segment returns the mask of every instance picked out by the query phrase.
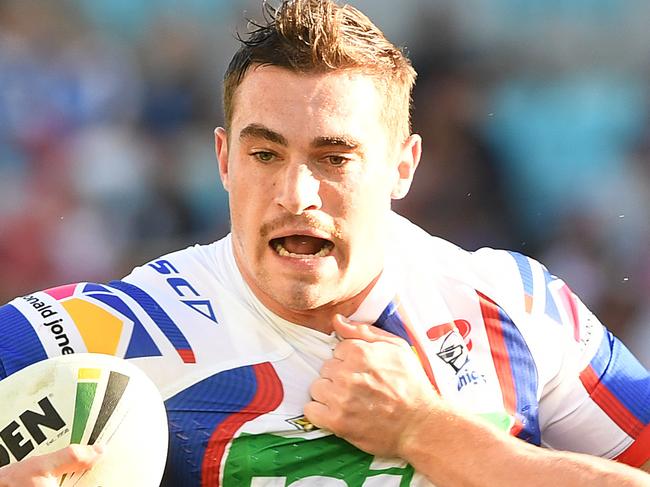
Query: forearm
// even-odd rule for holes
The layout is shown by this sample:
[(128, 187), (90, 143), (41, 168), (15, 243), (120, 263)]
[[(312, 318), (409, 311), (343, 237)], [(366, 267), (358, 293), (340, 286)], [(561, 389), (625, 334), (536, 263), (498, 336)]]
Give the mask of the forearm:
[(553, 451), (533, 446), (503, 433), (474, 415), (460, 412), (434, 392), (418, 360), (404, 341), (372, 326), (351, 323), (341, 319), (335, 321), (333, 326), (342, 340), (335, 348), (332, 359), (325, 361), (318, 378), (309, 389), (312, 399), (305, 407), (305, 415), (315, 425), (333, 432), (358, 448), (376, 456), (389, 458), (401, 457), (438, 487), (504, 487), (575, 486), (650, 487), (650, 475), (636, 469), (611, 461), (581, 454)]
[(623, 487), (650, 486), (650, 475), (628, 466), (611, 461), (587, 455), (549, 450), (533, 446), (503, 433), (484, 423), (478, 418), (463, 416), (446, 407), (434, 409), (403, 442), (401, 456), (417, 470), (428, 477), (437, 487), (458, 486), (531, 486), (610, 486)]

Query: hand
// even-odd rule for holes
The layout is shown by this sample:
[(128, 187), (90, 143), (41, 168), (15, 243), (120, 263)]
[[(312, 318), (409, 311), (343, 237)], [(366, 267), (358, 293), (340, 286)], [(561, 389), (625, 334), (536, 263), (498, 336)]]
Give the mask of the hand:
[(58, 478), (66, 473), (81, 472), (89, 469), (99, 460), (102, 450), (100, 446), (88, 446), (75, 444), (51, 453), (32, 457), (0, 468), (0, 487), (58, 487), (59, 483)]
[(418, 426), (441, 401), (428, 379), (416, 355), (403, 339), (370, 325), (351, 322), (338, 315), (334, 322), (334, 330), (342, 340), (333, 351), (333, 358), (324, 362), (319, 377), (312, 385), (310, 391), (313, 400), (306, 404), (304, 411), (308, 420), (317, 426), (327, 429), (367, 452), (385, 457), (402, 457), (403, 447), (410, 436), (417, 430)]

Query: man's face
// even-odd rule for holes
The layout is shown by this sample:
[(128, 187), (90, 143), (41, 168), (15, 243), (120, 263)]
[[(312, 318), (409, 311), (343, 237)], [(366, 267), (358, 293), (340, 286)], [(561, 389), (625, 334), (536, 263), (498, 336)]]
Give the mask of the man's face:
[(274, 310), (307, 311), (345, 302), (365, 290), (382, 269), (386, 222), (391, 199), (405, 195), (419, 157), (420, 143), (416, 135), (403, 143), (390, 133), (381, 115), (382, 98), (372, 78), (352, 71), (342, 71), (326, 74), (300, 74), (272, 66), (257, 66), (248, 71), (237, 91), (229, 135), (222, 128), (216, 131), (217, 152), (222, 180), (229, 194), (233, 244), (236, 261), (246, 281), (258, 297)]

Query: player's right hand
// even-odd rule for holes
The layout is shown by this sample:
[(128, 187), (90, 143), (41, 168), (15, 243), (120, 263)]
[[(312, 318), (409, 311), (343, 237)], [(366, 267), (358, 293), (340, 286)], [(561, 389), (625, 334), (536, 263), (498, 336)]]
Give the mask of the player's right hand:
[(404, 446), (412, 444), (411, 437), (415, 437), (425, 419), (434, 412), (443, 417), (449, 417), (448, 406), (434, 390), (417, 356), (404, 339), (371, 325), (351, 321), (339, 315), (332, 321), (334, 330), (341, 340), (333, 350), (333, 357), (325, 361), (320, 371), (320, 377), (311, 384), (310, 391), (312, 400), (304, 406), (305, 417), (316, 426), (328, 430), (364, 451), (370, 454), (386, 458), (407, 458)]
[(82, 472), (91, 468), (101, 457), (102, 448), (98, 446), (71, 445), (63, 449), (47, 454), (34, 456), (16, 463), (10, 464), (0, 468), (0, 487), (58, 487), (60, 477), (65, 473)]

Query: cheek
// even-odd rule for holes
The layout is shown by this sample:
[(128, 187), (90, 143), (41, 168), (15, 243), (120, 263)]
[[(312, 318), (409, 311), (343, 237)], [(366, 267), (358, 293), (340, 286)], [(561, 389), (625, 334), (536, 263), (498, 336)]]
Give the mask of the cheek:
[(248, 219), (257, 212), (260, 205), (260, 200), (270, 193), (268, 188), (264, 186), (265, 182), (263, 178), (258, 177), (254, 171), (246, 171), (244, 167), (237, 167), (238, 170), (232, 172), (231, 181), (230, 200), (231, 208), (239, 218)]
[(381, 213), (390, 207), (392, 188), (392, 184), (388, 181), (384, 174), (372, 174), (364, 178), (359, 178), (347, 187), (343, 193), (343, 197), (352, 211), (364, 212), (369, 216), (374, 213)]
[(256, 239), (259, 233), (259, 225), (255, 223), (260, 219), (254, 204), (257, 198), (245, 191), (231, 191), (230, 203), (231, 213), (231, 225), (232, 231), (242, 246), (251, 247), (251, 242)]
[(369, 242), (382, 238), (382, 233), (385, 226), (386, 216), (390, 208), (390, 199), (386, 197), (385, 192), (369, 188), (355, 188), (342, 195), (341, 212), (340, 216), (343, 222), (348, 242), (354, 246), (359, 242), (364, 242), (364, 246)]

